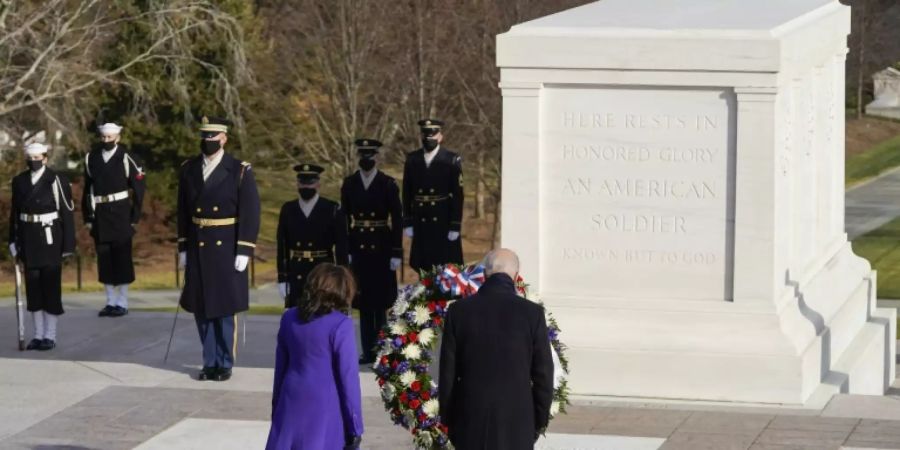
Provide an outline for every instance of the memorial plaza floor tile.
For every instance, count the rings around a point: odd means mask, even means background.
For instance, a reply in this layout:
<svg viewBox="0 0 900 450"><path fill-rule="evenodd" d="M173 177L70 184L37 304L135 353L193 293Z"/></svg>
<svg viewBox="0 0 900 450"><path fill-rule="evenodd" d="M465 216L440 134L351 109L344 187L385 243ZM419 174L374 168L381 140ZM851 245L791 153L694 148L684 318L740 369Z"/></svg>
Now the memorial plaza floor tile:
<svg viewBox="0 0 900 450"><path fill-rule="evenodd" d="M736 435L711 433L689 432L677 431L670 436L660 448L660 450L747 450L754 442L755 435L744 434Z"/></svg>
<svg viewBox="0 0 900 450"><path fill-rule="evenodd" d="M838 447L845 442L850 433L849 430L830 431L822 430L801 430L779 429L766 429L758 437L756 443L767 444L792 445L807 446L811 448L819 448Z"/></svg>
<svg viewBox="0 0 900 450"><path fill-rule="evenodd" d="M689 432L719 434L749 435L756 436L775 418L771 415L759 414L727 413L705 412L693 412L678 428L678 432Z"/></svg>

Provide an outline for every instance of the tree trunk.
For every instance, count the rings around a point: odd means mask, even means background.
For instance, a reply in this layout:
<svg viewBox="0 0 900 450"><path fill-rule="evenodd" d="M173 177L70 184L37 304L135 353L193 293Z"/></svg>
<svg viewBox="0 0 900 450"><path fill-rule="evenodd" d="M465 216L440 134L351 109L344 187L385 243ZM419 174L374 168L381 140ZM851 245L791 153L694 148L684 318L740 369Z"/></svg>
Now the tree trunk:
<svg viewBox="0 0 900 450"><path fill-rule="evenodd" d="M485 194L486 190L485 177L485 151L484 146L480 146L477 152L476 165L477 163L477 179L475 195L475 205L474 218L480 219L485 217Z"/></svg>

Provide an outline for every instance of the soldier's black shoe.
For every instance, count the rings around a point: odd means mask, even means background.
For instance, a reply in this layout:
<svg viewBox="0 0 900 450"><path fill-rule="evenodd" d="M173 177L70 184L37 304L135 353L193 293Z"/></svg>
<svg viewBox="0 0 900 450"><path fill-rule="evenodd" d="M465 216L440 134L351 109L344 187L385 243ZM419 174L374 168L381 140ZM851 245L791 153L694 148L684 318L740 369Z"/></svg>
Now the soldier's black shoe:
<svg viewBox="0 0 900 450"><path fill-rule="evenodd" d="M198 375L197 379L200 381L206 381L213 380L215 377L218 369L214 367L204 367Z"/></svg>
<svg viewBox="0 0 900 450"><path fill-rule="evenodd" d="M111 317L120 317L124 316L128 314L128 310L125 308L119 306L115 306L112 310L109 315Z"/></svg>
<svg viewBox="0 0 900 450"><path fill-rule="evenodd" d="M54 340L48 339L43 339L40 344L38 348L38 350L43 351L47 351L53 349L56 345Z"/></svg>
<svg viewBox="0 0 900 450"><path fill-rule="evenodd" d="M106 305L98 314L99 317L105 317L110 316L115 307L110 305Z"/></svg>
<svg viewBox="0 0 900 450"><path fill-rule="evenodd" d="M223 368L219 368L217 372L215 377L215 381L226 381L230 379L232 375L232 370L230 369Z"/></svg>
<svg viewBox="0 0 900 450"><path fill-rule="evenodd" d="M34 338L36 339L32 339L28 344L27 343L26 350L34 350L39 349L41 344L42 344L42 340L40 339Z"/></svg>

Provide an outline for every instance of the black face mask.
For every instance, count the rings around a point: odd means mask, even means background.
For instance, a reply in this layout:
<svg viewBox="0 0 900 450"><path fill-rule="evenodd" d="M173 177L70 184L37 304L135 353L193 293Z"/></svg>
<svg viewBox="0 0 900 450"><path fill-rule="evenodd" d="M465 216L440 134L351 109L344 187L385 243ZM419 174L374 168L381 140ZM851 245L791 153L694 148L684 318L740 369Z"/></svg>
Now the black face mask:
<svg viewBox="0 0 900 450"><path fill-rule="evenodd" d="M436 139L428 138L423 138L422 141L423 147L424 147L426 151L433 151L438 145L438 143Z"/></svg>
<svg viewBox="0 0 900 450"><path fill-rule="evenodd" d="M103 148L106 150L111 150L115 148L117 144L114 142L104 142L103 144Z"/></svg>
<svg viewBox="0 0 900 450"><path fill-rule="evenodd" d="M307 201L311 199L316 195L317 191L315 188L299 188L298 191L300 198Z"/></svg>
<svg viewBox="0 0 900 450"><path fill-rule="evenodd" d="M218 141L201 140L201 151L204 155L209 156L214 154L222 148L220 142Z"/></svg>
<svg viewBox="0 0 900 450"><path fill-rule="evenodd" d="M364 171L369 171L375 167L376 163L375 159L363 158L359 160L359 167Z"/></svg>
<svg viewBox="0 0 900 450"><path fill-rule="evenodd" d="M27 166L30 170L34 172L38 171L42 166L43 168L43 161L41 160L28 160L27 162Z"/></svg>

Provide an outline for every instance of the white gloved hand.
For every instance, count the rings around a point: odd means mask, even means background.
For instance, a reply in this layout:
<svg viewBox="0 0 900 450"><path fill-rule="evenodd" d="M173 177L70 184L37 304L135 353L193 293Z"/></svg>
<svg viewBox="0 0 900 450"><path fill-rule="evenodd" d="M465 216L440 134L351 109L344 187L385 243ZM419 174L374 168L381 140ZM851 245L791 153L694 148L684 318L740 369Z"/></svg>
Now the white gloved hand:
<svg viewBox="0 0 900 450"><path fill-rule="evenodd" d="M348 263L351 264L352 264L352 259L353 259L351 254L348 254Z"/></svg>
<svg viewBox="0 0 900 450"><path fill-rule="evenodd" d="M87 227L88 231L92 231L92 222L85 222L85 226Z"/></svg>
<svg viewBox="0 0 900 450"><path fill-rule="evenodd" d="M404 234L408 237L412 238L414 234L413 229L413 227L408 227L404 228Z"/></svg>
<svg viewBox="0 0 900 450"><path fill-rule="evenodd" d="M390 269L391 271L395 271L399 269L400 268L402 263L402 259L400 258L391 258L390 261Z"/></svg>
<svg viewBox="0 0 900 450"><path fill-rule="evenodd" d="M249 261L249 257L245 255L237 255L235 259L235 269L239 272L243 272L247 266Z"/></svg>
<svg viewBox="0 0 900 450"><path fill-rule="evenodd" d="M18 253L17 248L15 243L10 243L9 246L9 250L12 257L14 258L16 257Z"/></svg>
<svg viewBox="0 0 900 450"><path fill-rule="evenodd" d="M179 252L178 259L178 267L182 269L186 268L186 251L181 251L183 252Z"/></svg>
<svg viewBox="0 0 900 450"><path fill-rule="evenodd" d="M459 232L455 231L450 231L448 234L448 240L451 241L455 241L459 238L460 234Z"/></svg>
<svg viewBox="0 0 900 450"><path fill-rule="evenodd" d="M279 294L282 299L285 299L287 295L287 283L285 282L279 282L278 285L278 290Z"/></svg>

